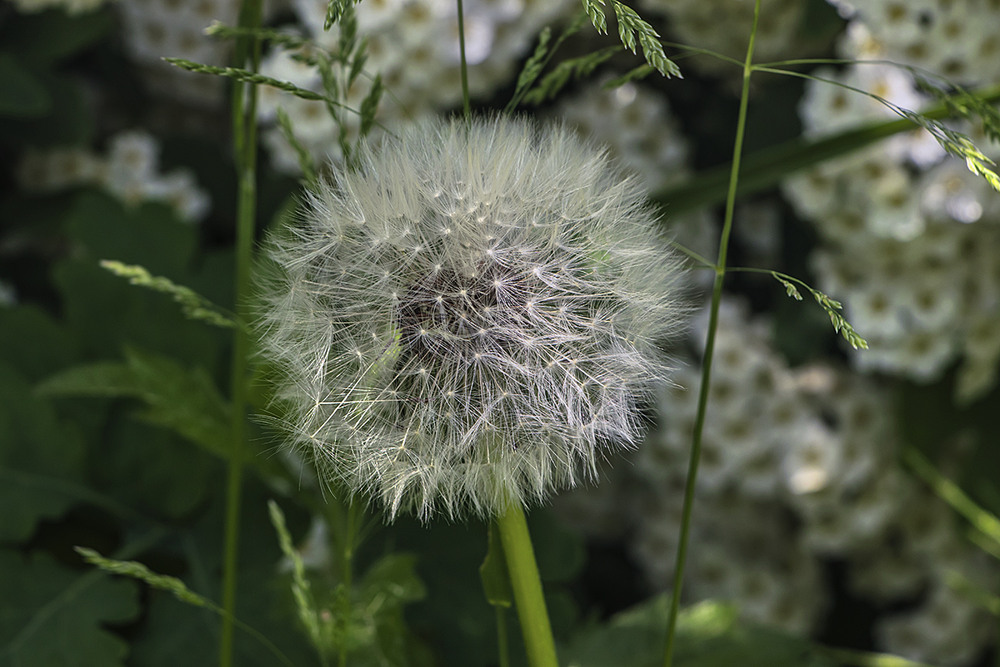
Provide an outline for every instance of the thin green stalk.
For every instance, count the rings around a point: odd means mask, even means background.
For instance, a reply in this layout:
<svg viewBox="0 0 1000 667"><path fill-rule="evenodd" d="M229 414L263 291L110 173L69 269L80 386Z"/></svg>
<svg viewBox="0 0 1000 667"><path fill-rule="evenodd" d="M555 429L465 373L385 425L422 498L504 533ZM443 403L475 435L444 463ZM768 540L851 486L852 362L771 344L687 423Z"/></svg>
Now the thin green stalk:
<svg viewBox="0 0 1000 667"><path fill-rule="evenodd" d="M520 505L511 502L506 512L496 520L507 565L512 589L529 665L533 667L558 667L555 646L544 598L539 574L524 513Z"/></svg>
<svg viewBox="0 0 1000 667"><path fill-rule="evenodd" d="M750 78L752 71L752 60L760 8L760 0L756 0L752 28L743 69L743 81L723 227L720 242L704 356L697 412L685 489L679 540L668 623L664 659L664 667L671 667L691 522L692 511L710 386L712 364L722 291L726 270L729 239L731 235L748 107Z"/></svg>
<svg viewBox="0 0 1000 667"><path fill-rule="evenodd" d="M346 509L346 518L340 535L341 557L341 583L345 592L343 599L342 617L346 622L351 616L351 593L353 589L353 558L355 550L357 533L357 504L351 499ZM339 667L347 667L347 642L343 641L340 645L338 659Z"/></svg>
<svg viewBox="0 0 1000 667"><path fill-rule="evenodd" d="M465 44L464 23L463 0L456 0L457 4L457 11L458 29L460 49L460 63L461 81L463 97L463 108L464 116L467 121L471 119L471 107L468 81L466 51Z"/></svg>
<svg viewBox="0 0 1000 667"><path fill-rule="evenodd" d="M233 658L233 641L236 598L242 478L246 427L248 358L250 346L247 324L246 300L250 286L250 265L256 213L256 158L257 148L256 115L256 86L236 80L233 85L232 109L234 154L237 171L238 189L236 241L235 302L237 321L234 333L231 367L231 448L227 479L227 498L224 540L222 606L224 611L219 652L219 667L231 667ZM237 40L235 52L238 66L249 65L250 71L256 71L260 61L260 43L255 37L248 36ZM240 10L239 27L254 29L260 27L262 20L262 0L244 0Z"/></svg>
<svg viewBox="0 0 1000 667"><path fill-rule="evenodd" d="M509 644L507 628L506 609L500 606L496 606L495 609L497 630L498 652L498 663L499 667L509 667L510 662L509 657Z"/></svg>

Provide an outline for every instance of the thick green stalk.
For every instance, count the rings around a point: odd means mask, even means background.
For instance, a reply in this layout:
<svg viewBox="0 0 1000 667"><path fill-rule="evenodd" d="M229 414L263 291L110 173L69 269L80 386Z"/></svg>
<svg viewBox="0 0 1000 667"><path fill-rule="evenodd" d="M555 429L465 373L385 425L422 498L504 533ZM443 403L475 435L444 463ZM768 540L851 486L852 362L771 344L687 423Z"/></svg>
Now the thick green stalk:
<svg viewBox="0 0 1000 667"><path fill-rule="evenodd" d="M753 25L747 50L743 73L743 81L723 227L721 236L710 310L710 315L705 348L697 412L685 489L679 540L675 569L664 656L664 667L671 667L680 602L700 455L710 387L711 371L723 284L725 278L729 239L731 235L748 107L750 78L752 71L752 60L761 0L756 0L755 4Z"/></svg>
<svg viewBox="0 0 1000 667"><path fill-rule="evenodd" d="M231 362L231 446L227 480L227 498L224 539L222 607L224 611L219 653L219 667L231 667L233 658L233 640L236 598L243 461L245 454L248 358L250 348L247 324L246 300L250 285L250 265L256 213L256 86L236 80L233 85L232 111L234 152L238 183L236 234L235 308L237 316ZM260 59L260 44L254 37L243 37L236 42L236 64L256 72ZM262 0L243 0L239 18L239 28L258 28L262 23Z"/></svg>
<svg viewBox="0 0 1000 667"><path fill-rule="evenodd" d="M524 513L520 505L511 502L505 513L496 519L496 523L505 557L529 665L533 667L558 667L555 646L536 563Z"/></svg>

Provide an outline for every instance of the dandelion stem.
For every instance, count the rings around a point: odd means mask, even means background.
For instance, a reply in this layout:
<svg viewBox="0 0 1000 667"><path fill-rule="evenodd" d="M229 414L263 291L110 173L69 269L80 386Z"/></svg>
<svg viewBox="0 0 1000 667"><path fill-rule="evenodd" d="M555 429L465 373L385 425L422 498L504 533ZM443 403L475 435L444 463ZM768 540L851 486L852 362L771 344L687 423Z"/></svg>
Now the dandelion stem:
<svg viewBox="0 0 1000 667"><path fill-rule="evenodd" d="M728 244L732 227L749 98L749 83L752 70L752 59L760 8L760 0L755 0L754 17L743 70L743 81L723 227L721 236L707 332L697 412L685 489L679 540L667 630L664 661L665 667L671 667L690 529L693 505L710 385L712 362L728 253Z"/></svg>
<svg viewBox="0 0 1000 667"><path fill-rule="evenodd" d="M498 652L498 661L499 667L510 667L509 654L507 624L506 614L508 610L500 606L496 606L495 609L497 630Z"/></svg>
<svg viewBox="0 0 1000 667"><path fill-rule="evenodd" d="M558 667L557 657L539 575L524 512L518 503L512 502L496 522L506 560L516 607L530 667Z"/></svg>
<svg viewBox="0 0 1000 667"><path fill-rule="evenodd" d="M456 0L457 4L457 12L458 30L460 49L460 65L461 81L463 97L463 110L466 120L471 120L471 108L468 81L466 51L465 42L463 0Z"/></svg>
<svg viewBox="0 0 1000 667"><path fill-rule="evenodd" d="M224 611L219 653L219 667L232 666L239 538L239 519L241 502L243 449L246 436L247 364L249 349L245 298L249 291L251 254L256 210L256 86L240 81L234 81L232 95L233 140L238 182L235 291L237 322L234 333L231 367L231 447L227 483L227 500L224 539L222 606ZM237 66L248 65L253 72L258 69L261 54L260 41L249 35L237 39L236 50ZM259 29L262 19L262 0L243 0L239 17L239 28Z"/></svg>

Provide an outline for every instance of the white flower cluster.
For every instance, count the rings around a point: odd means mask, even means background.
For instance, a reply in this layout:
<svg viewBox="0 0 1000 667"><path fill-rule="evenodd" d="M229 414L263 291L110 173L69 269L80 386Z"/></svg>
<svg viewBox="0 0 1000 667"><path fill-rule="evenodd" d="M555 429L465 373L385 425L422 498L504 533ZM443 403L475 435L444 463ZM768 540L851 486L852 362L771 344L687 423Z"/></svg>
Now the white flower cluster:
<svg viewBox="0 0 1000 667"><path fill-rule="evenodd" d="M899 467L895 460L899 444L890 395L868 380L826 367L789 368L770 347L768 321L749 321L744 309L724 302L716 344L709 419L705 425L685 588L690 599L729 599L739 604L746 618L797 633L809 633L822 619L827 598L821 563L830 558L846 563L854 594L876 605L916 600L912 607L883 615L875 627L883 649L934 664L964 665L991 641L989 615L948 587L948 578L955 571L990 590L999 582L997 568L967 542L951 510ZM678 386L663 394L661 427L635 455L634 479L619 486L616 499L622 514L615 520L605 515L599 525L622 527L637 517L633 550L654 587L669 587L672 583L686 470L701 371L689 367L672 376Z"/></svg>
<svg viewBox="0 0 1000 667"><path fill-rule="evenodd" d="M356 8L360 35L369 40L365 73L380 73L386 89L378 121L389 124L400 119L419 119L456 106L461 102L460 58L456 5L452 0L386 0L360 3ZM468 0L464 3L465 37L471 95L491 93L512 77L519 61L530 48L540 26L549 24L579 7L575 0ZM272 120L279 105L287 112L298 140L320 161L336 157L339 130L322 102L308 101L273 89L263 92L260 110L262 120ZM327 4L326 0L295 0L293 7L304 35L320 48L336 51L338 47L338 29L322 30ZM319 73L292 58L288 52L273 49L265 58L261 70L265 74L317 92L321 90ZM292 173L298 170L297 157L276 127L265 133L264 140L277 166ZM364 74L340 101L355 110L370 90L370 75ZM357 116L347 112L349 134L357 131Z"/></svg>
<svg viewBox="0 0 1000 667"><path fill-rule="evenodd" d="M17 170L18 182L26 191L45 192L80 186L94 186L104 189L129 205L145 201L161 201L172 207L180 219L190 222L202 221L211 206L208 192L199 188L190 170L178 169L163 175L159 170L159 146L153 135L140 131L121 132L110 139L107 155L103 156L82 148L62 148L27 152Z"/></svg>
<svg viewBox="0 0 1000 667"><path fill-rule="evenodd" d="M944 75L950 79L964 84L994 82L1000 77L1000 6L993 0L850 0L829 0L834 4L840 4L842 12L853 19L849 40L842 49L843 57L856 58L886 59Z"/></svg>
<svg viewBox="0 0 1000 667"><path fill-rule="evenodd" d="M667 18L666 30L686 45L711 50L742 62L746 53L747 44L753 23L754 2L727 0L642 0L639 5L650 12L658 12ZM755 43L755 60L759 62L778 60L806 53L811 45L800 29L807 4L798 0L763 0L759 18L758 31ZM712 72L737 71L729 64L715 58L699 57L686 61L703 70ZM660 25L654 21L654 27L659 29Z"/></svg>
<svg viewBox="0 0 1000 667"><path fill-rule="evenodd" d="M143 82L155 93L162 97L180 101L198 107L215 107L224 100L225 80L221 77L190 73L162 61L163 57L177 57L203 64L222 66L227 64L230 42L210 38L203 32L214 20L230 25L236 24L239 3L226 0L200 0L193 2L170 0L130 0L118 3L123 25L122 35L128 52L143 71Z"/></svg>
<svg viewBox="0 0 1000 667"><path fill-rule="evenodd" d="M688 165L689 146L664 97L641 84L627 83L611 90L604 90L602 81L582 87L579 92L563 97L553 110L552 115L578 130L583 137L591 138L607 146L611 154L651 192L681 183L690 177L691 171ZM671 215L665 222L673 238L689 249L706 256L712 256L717 250L718 231L710 211L702 209L679 215ZM706 272L703 277L712 278Z"/></svg>
<svg viewBox="0 0 1000 667"><path fill-rule="evenodd" d="M820 289L845 302L848 319L869 342L871 349L854 354L857 367L906 376L922 381L933 380L958 359L964 359L958 382L958 397L968 401L994 386L1000 354L1000 196L956 159L947 157L927 133L917 130L787 180L783 189L800 216L813 223L824 242L813 258ZM891 112L866 96L823 82L810 82L800 110L808 134L817 136L867 122ZM919 109L922 104L905 72L877 65L854 65L839 74L823 70L817 74L877 94L905 108ZM977 145L990 151L989 142L977 140ZM1000 157L1000 150L993 146L992 157Z"/></svg>
<svg viewBox="0 0 1000 667"><path fill-rule="evenodd" d="M627 83L611 90L603 90L604 80L586 86L575 94L562 97L553 114L576 127L583 136L591 137L605 145L632 171L645 181L646 188L651 191L675 184L689 176L687 165L688 147L664 97L637 83Z"/></svg>
<svg viewBox="0 0 1000 667"><path fill-rule="evenodd" d="M364 144L360 170L343 172L311 196L303 224L272 240L269 254L279 275L264 287L260 321L262 354L278 369L277 394L287 408L286 422L293 441L320 465L326 481L381 499L391 517L399 512L497 515L510 503L529 503L596 473L597 461L610 451L636 444L641 435L638 407L665 381L670 369L656 342L676 329L685 310L679 303L680 265L657 234L657 223L635 181L622 177L605 154L561 127L541 128L526 122L499 117L471 122L436 120L410 127L378 148Z"/></svg>

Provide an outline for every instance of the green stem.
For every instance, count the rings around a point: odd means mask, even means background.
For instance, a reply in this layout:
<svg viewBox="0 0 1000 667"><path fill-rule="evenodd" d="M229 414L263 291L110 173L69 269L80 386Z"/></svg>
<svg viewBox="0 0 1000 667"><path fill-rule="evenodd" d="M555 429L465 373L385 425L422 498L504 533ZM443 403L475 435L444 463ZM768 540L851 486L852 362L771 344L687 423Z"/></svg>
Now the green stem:
<svg viewBox="0 0 1000 667"><path fill-rule="evenodd" d="M351 594L353 590L353 558L356 546L357 528L357 504L351 499L346 509L346 515L340 527L341 567L341 584L345 592L343 598L342 617L346 622L351 616ZM342 640L339 650L339 667L347 667L347 642Z"/></svg>
<svg viewBox="0 0 1000 667"><path fill-rule="evenodd" d="M690 533L692 511L710 386L712 362L728 253L728 244L732 229L749 97L749 84L752 71L752 59L760 8L760 0L756 0L753 23L743 71L743 81L723 227L721 236L710 310L710 315L704 355L697 413L685 489L679 540L675 569L664 656L664 667L671 667L673 655L685 564Z"/></svg>
<svg viewBox="0 0 1000 667"><path fill-rule="evenodd" d="M468 81L464 26L464 21L463 0L456 0L457 4L457 11L458 29L460 48L460 65L461 81L463 97L463 107L464 117L468 122L471 118L471 107Z"/></svg>
<svg viewBox="0 0 1000 667"><path fill-rule="evenodd" d="M524 513L520 505L516 503L510 503L505 513L496 519L496 523L505 557L529 665L533 667L558 667L555 646L536 563Z"/></svg>
<svg viewBox="0 0 1000 667"><path fill-rule="evenodd" d="M231 667L233 658L233 643L236 597L243 462L246 433L247 383L249 347L247 297L250 287L250 265L256 213L256 86L236 80L233 85L232 111L234 150L238 184L236 244L235 299L237 319L234 335L231 365L231 448L227 479L227 493L224 538L222 606L224 610L219 652L219 667ZM252 72L257 70L260 60L260 43L250 36L236 40L236 65L243 66L248 63ZM262 20L262 0L244 0L240 10L239 27L258 28Z"/></svg>
<svg viewBox="0 0 1000 667"><path fill-rule="evenodd" d="M509 657L509 646L506 615L507 610L498 604L495 608L497 632L498 650L498 661L499 667L509 667L510 662Z"/></svg>

